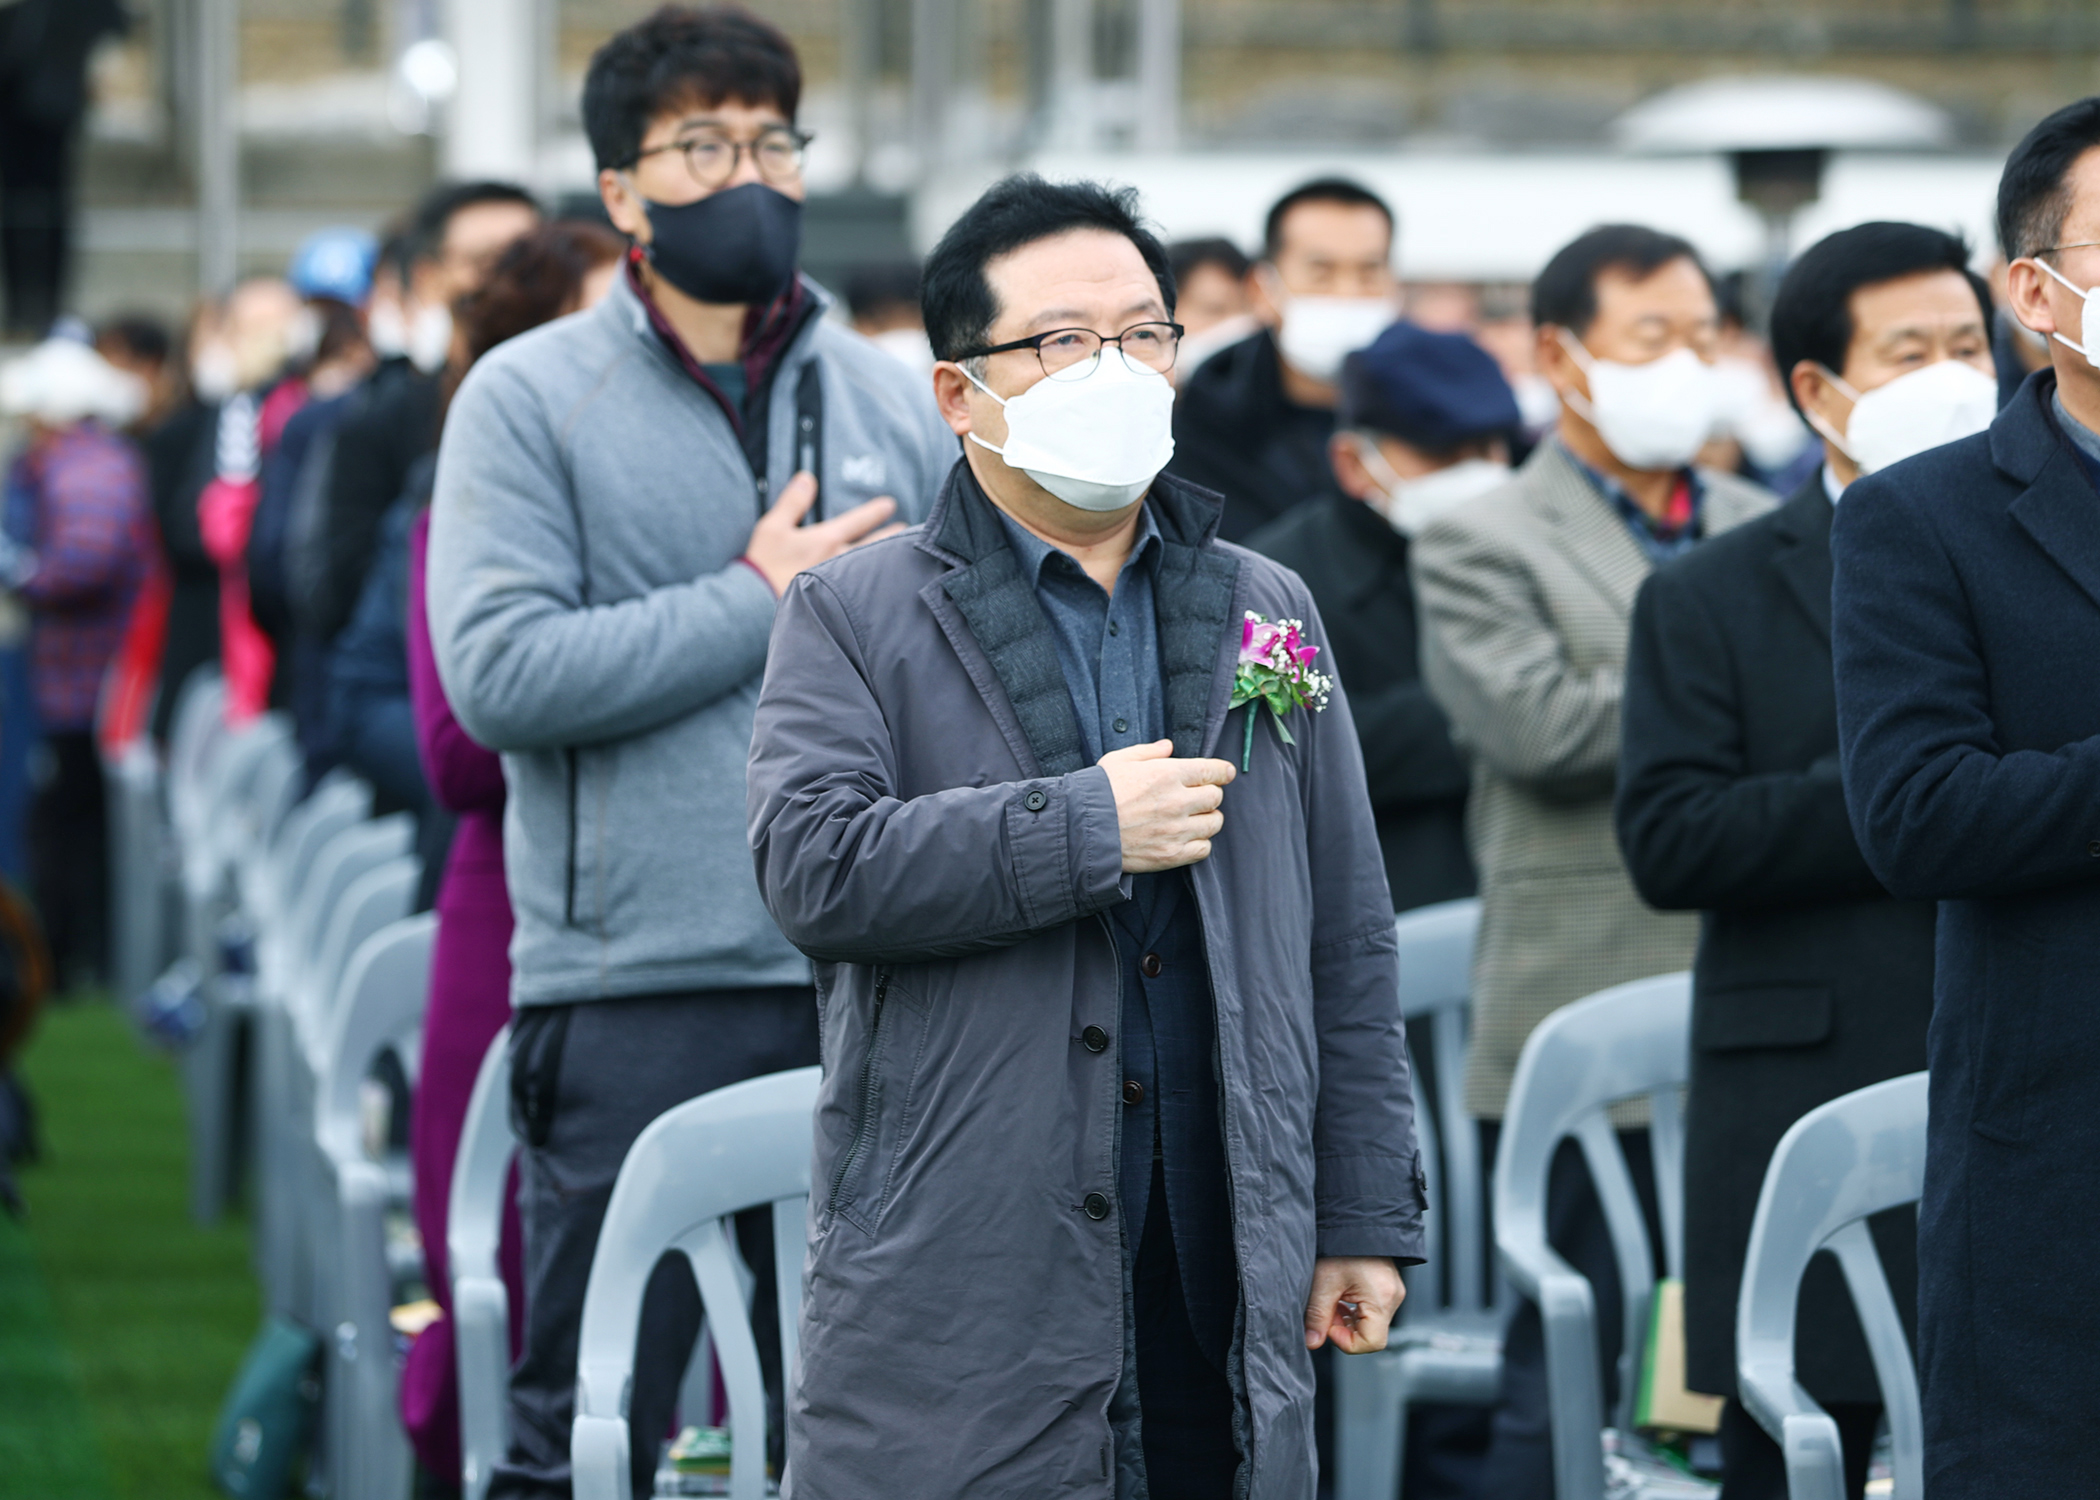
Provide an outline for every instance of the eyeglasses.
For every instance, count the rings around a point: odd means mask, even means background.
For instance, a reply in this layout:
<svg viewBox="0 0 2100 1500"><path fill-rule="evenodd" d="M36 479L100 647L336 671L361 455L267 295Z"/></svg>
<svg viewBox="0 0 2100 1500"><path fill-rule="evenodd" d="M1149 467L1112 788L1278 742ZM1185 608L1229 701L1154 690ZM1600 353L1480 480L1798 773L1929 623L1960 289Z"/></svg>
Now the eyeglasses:
<svg viewBox="0 0 2100 1500"><path fill-rule="evenodd" d="M720 188L734 176L743 155L748 151L762 179L770 185L785 185L800 180L807 150L813 135L781 126L763 131L749 144L714 135L695 135L637 152L634 161L673 150L683 154L688 172L698 185L709 190Z"/></svg>
<svg viewBox="0 0 2100 1500"><path fill-rule="evenodd" d="M1080 328L1059 329L993 346L985 346L960 351L954 358L959 361L1026 349L1034 351L1047 378L1068 381L1083 379L1097 367L1104 345L1114 344L1121 358L1134 372L1164 374L1173 367L1184 329L1175 322L1146 322L1130 326L1114 337L1105 337L1092 330Z"/></svg>
<svg viewBox="0 0 2100 1500"><path fill-rule="evenodd" d="M2079 242L2040 248L2030 253L2036 256L2083 248L2093 248L2100 247L2100 241L2092 242Z"/></svg>

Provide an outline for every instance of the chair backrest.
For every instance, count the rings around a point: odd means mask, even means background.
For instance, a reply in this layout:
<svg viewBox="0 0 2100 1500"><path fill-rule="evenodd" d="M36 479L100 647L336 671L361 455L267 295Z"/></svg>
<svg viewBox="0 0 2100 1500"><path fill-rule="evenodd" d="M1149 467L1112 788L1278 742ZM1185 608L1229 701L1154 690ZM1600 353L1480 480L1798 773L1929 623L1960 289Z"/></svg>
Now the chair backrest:
<svg viewBox="0 0 2100 1500"><path fill-rule="evenodd" d="M367 936L355 951L342 977L333 1011L326 1065L316 1095L316 1136L329 1155L345 1161L363 1153L360 1096L362 1084L385 1048L404 1049L419 1029L427 1000L436 919L432 913L395 920Z"/></svg>
<svg viewBox="0 0 2100 1500"><path fill-rule="evenodd" d="M268 931L273 926L281 936L289 926L301 890L326 844L345 828L369 818L372 796L369 786L345 773L329 772L304 800L291 808L278 826L267 856L259 869L256 889L242 893Z"/></svg>
<svg viewBox="0 0 2100 1500"><path fill-rule="evenodd" d="M168 955L161 761L150 739L139 738L104 753L102 761L109 813L112 958L112 982L120 1001L128 1005L138 999L161 972Z"/></svg>
<svg viewBox="0 0 2100 1500"><path fill-rule="evenodd" d="M352 960L364 943L389 926L411 915L422 863L415 855L400 855L368 870L352 882L332 911L302 993L308 998L308 1006L293 1002L290 1014L309 1046L317 1075L331 1063L333 1039L341 1025L340 1009L351 992L345 981ZM414 1060L404 1054L404 1064Z"/></svg>
<svg viewBox="0 0 2100 1500"><path fill-rule="evenodd" d="M228 734L224 717L225 683L216 665L198 667L187 678L172 717L169 740L168 775L171 812L184 833L190 832L196 814L207 765Z"/></svg>
<svg viewBox="0 0 2100 1500"><path fill-rule="evenodd" d="M270 761L286 752L289 730L274 716L263 716L233 732L209 762L197 803L197 821L189 828L178 827L188 885L193 896L201 899L216 892L251 829L242 812L257 776Z"/></svg>
<svg viewBox="0 0 2100 1500"><path fill-rule="evenodd" d="M629 1435L625 1412L643 1292L658 1259L675 1248L692 1262L729 1399L733 1451L729 1493L733 1500L760 1500L765 1493L766 1405L756 1344L748 1319L744 1274L726 1218L756 1206L772 1204L783 1379L791 1391L799 1369L796 1332L806 1238L813 1114L822 1070L812 1067L736 1083L677 1106L645 1127L620 1167L588 1278L580 1332L576 1415L570 1452L576 1500L627 1500Z"/></svg>
<svg viewBox="0 0 2100 1500"><path fill-rule="evenodd" d="M1742 1401L1786 1453L1792 1495L1798 1500L1846 1493L1837 1427L1795 1379L1794 1346L1799 1285L1813 1254L1828 1248L1837 1258L1860 1318L1883 1397L1894 1451L1894 1493L1899 1500L1920 1500L1924 1493L1921 1417L1916 1372L1898 1310L1866 1222L1869 1216L1921 1197L1925 1169L1928 1077L1921 1071L1848 1094L1804 1114L1783 1136L1768 1166L1751 1230L1737 1313L1737 1354Z"/></svg>
<svg viewBox="0 0 2100 1500"><path fill-rule="evenodd" d="M348 887L369 870L409 852L413 842L413 819L405 813L353 824L334 834L317 855L292 910L287 981L287 1001L296 1004L299 990L305 985L334 910Z"/></svg>
<svg viewBox="0 0 2100 1500"><path fill-rule="evenodd" d="M1546 1221L1547 1188L1552 1159L1562 1138L1578 1140L1608 1223L1623 1286L1625 1327L1619 1364L1619 1402L1612 1421L1622 1430L1629 1427L1656 1276L1643 1210L1606 1109L1619 1100L1646 1095L1651 1113L1650 1136L1667 1274L1681 1274L1683 1259L1683 1133L1681 1093L1689 1072L1690 975L1681 973L1634 981L1573 1002L1545 1018L1526 1041L1516 1070L1498 1147L1494 1187L1496 1239L1501 1261L1515 1287L1536 1300L1542 1278L1577 1274L1548 1243Z"/></svg>
<svg viewBox="0 0 2100 1500"><path fill-rule="evenodd" d="M450 1184L446 1229L460 1403L463 1500L481 1500L507 1444L508 1293L501 1276L498 1257L506 1184L515 1146L509 1119L510 1067L508 1025L494 1037L481 1063L468 1106Z"/></svg>
<svg viewBox="0 0 2100 1500"><path fill-rule="evenodd" d="M1421 1069L1412 1065L1418 1145L1429 1189L1430 1208L1443 1225L1443 1252L1410 1271L1411 1299L1431 1311L1447 1302L1455 1311L1478 1311L1484 1309L1484 1198L1477 1137L1463 1099L1472 955L1479 918L1479 901L1467 898L1401 912L1395 922L1401 1010L1404 1018L1430 1017L1436 1098L1429 1100Z"/></svg>

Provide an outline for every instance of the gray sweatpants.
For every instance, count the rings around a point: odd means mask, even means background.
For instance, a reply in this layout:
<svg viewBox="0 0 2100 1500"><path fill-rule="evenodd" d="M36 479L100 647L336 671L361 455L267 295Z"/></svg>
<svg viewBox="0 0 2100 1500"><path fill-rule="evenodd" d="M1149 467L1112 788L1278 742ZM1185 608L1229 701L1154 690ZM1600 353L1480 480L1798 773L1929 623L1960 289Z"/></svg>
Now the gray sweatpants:
<svg viewBox="0 0 2100 1500"><path fill-rule="evenodd" d="M591 1260L619 1166L635 1138L657 1115L693 1097L748 1078L814 1064L820 1059L814 991L803 987L691 993L524 1008L514 1019L512 1039L512 1124L517 1137L526 1288L525 1346L510 1380L510 1448L491 1480L490 1500L566 1500L570 1495L569 1449L582 1307ZM686 1262L673 1257L659 1263L644 1299L629 1414L635 1495L649 1495L659 1442L669 1426L700 1321L700 1302ZM755 1300L754 1328L769 1364L777 1358L769 1218L762 1211L739 1219L739 1242L760 1284ZM777 1371L767 1369L769 1394L778 1395Z"/></svg>

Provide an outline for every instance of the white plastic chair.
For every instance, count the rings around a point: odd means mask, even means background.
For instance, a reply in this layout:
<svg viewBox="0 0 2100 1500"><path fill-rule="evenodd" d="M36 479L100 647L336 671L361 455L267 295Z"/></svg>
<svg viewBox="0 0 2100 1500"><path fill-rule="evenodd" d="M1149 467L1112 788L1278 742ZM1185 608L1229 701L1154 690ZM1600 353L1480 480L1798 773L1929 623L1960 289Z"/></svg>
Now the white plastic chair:
<svg viewBox="0 0 2100 1500"><path fill-rule="evenodd" d="M137 1002L174 956L167 927L169 874L160 759L150 740L140 737L101 757L109 812L112 983L117 1000L127 1007Z"/></svg>
<svg viewBox="0 0 2100 1500"><path fill-rule="evenodd" d="M815 1103L822 1070L812 1067L740 1082L679 1105L649 1124L630 1149L615 1183L587 1282L580 1334L576 1409L571 1442L572 1483L577 1500L630 1500L630 1442L627 1405L643 1291L658 1260L675 1248L692 1263L729 1400L733 1453L728 1494L732 1500L762 1500L766 1494L766 1401L757 1346L749 1324L743 1265L735 1250L731 1215L765 1204L772 1204L783 1380L792 1391L798 1368L797 1336Z"/></svg>
<svg viewBox="0 0 2100 1500"><path fill-rule="evenodd" d="M1408 1410L1417 1400L1487 1404L1496 1400L1501 1368L1501 1322L1489 1303L1483 1286L1484 1198L1477 1137L1463 1098L1471 961L1480 903L1467 899L1408 911L1395 920L1402 1016L1429 1016L1436 1064L1437 1102L1432 1110L1419 1069L1413 1070L1417 1139L1429 1185L1431 1210L1443 1224L1443 1250L1408 1272L1409 1295L1385 1352L1335 1358L1335 1500L1390 1500L1400 1491Z"/></svg>
<svg viewBox="0 0 2100 1500"><path fill-rule="evenodd" d="M1928 1074L1919 1072L1867 1087L1817 1107L1797 1121L1782 1138L1768 1166L1751 1231L1737 1314L1738 1383L1744 1405L1784 1452L1791 1500L1844 1500L1843 1454L1836 1425L1795 1379L1794 1346L1799 1285L1812 1256L1825 1248L1835 1254L1855 1304L1880 1386L1892 1440L1895 1500L1921 1500L1925 1493L1918 1381L1901 1318L1866 1222L1869 1216L1920 1198L1925 1170Z"/></svg>
<svg viewBox="0 0 2100 1500"><path fill-rule="evenodd" d="M327 1069L317 1084L314 1143L327 1219L315 1241L322 1330L326 1346L324 1393L324 1463L332 1500L406 1500L410 1487L411 1455L398 1413L398 1378L389 1315L394 1302L394 1278L386 1254L385 1215L405 1194L397 1173L367 1155L361 1127L361 1087L384 1051L392 1049L411 1066L428 990L436 918L427 914L396 921L364 940L342 976L339 1004L333 1007Z"/></svg>
<svg viewBox="0 0 2100 1500"><path fill-rule="evenodd" d="M1545 1338L1557 1496L1562 1500L1601 1500L1604 1494L1603 1411L1593 1288L1547 1241L1547 1186L1559 1141L1572 1136L1579 1143L1609 1227L1622 1283L1625 1326L1619 1361L1619 1400L1610 1420L1621 1434L1629 1431L1656 1275L1641 1205L1606 1109L1617 1100L1646 1095L1651 1109L1650 1136L1667 1274L1681 1274L1684 1235L1682 1090L1689 1072L1690 975L1681 973L1634 981L1572 1003L1548 1016L1532 1033L1520 1054L1498 1147L1493 1189L1498 1254L1512 1285L1539 1305Z"/></svg>
<svg viewBox="0 0 2100 1500"><path fill-rule="evenodd" d="M510 1365L508 1292L500 1273L499 1248L507 1179L516 1148L509 1121L510 1067L510 1028L506 1025L490 1044L477 1073L454 1166L447 1209L447 1246L460 1408L463 1500L484 1500L492 1473L507 1447L507 1382Z"/></svg>
<svg viewBox="0 0 2100 1500"><path fill-rule="evenodd" d="M207 766L229 733L224 717L226 686L216 665L193 670L183 688L170 724L167 772L169 812L178 839L192 842L202 818L200 804Z"/></svg>

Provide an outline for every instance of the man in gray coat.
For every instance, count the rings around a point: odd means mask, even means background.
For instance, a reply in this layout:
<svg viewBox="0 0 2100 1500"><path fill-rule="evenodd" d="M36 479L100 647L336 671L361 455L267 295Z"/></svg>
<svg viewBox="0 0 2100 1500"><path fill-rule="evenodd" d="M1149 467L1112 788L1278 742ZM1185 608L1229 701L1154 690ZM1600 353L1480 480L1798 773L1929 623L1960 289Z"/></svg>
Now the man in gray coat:
<svg viewBox="0 0 2100 1500"><path fill-rule="evenodd" d="M826 1077L818 1109L811 1246L787 1479L798 1500L1064 1496L1308 1500L1315 1488L1310 1348L1379 1349L1402 1294L1397 1265L1421 1258L1423 1197L1398 1009L1390 902L1347 700L1278 690L1279 709L1230 703L1244 655L1262 651L1262 624L1296 620L1315 648L1325 635L1305 585L1277 564L1216 540L1219 498L1158 473L1170 451L1173 286L1162 247L1136 220L1134 194L1021 176L995 186L955 224L927 262L923 294L943 416L967 442L926 525L801 574L783 599L751 747L750 828L763 897L789 939L818 961Z"/></svg>
<svg viewBox="0 0 2100 1500"><path fill-rule="evenodd" d="M592 61L583 104L609 212L642 249L600 305L509 342L479 361L453 403L438 464L427 588L433 643L451 706L470 735L502 753L509 790L504 857L515 915L512 1064L528 1286L525 1349L511 1379L511 1449L489 1492L496 1496L566 1496L577 1339L585 1281L614 1177L633 1138L662 1110L729 1082L817 1061L817 1023L807 960L784 940L758 899L743 824L745 758L777 594L798 570L837 553L887 520L897 496L908 519L923 513L955 451L929 396L873 344L822 319L825 295L795 275L802 139L792 125L801 81L793 51L778 30L743 11L666 9L610 41ZM644 1494L699 1314L691 1279L675 1261L662 1271L645 1316L632 1409L637 1484ZM771 1258L759 1214L746 1249L769 1282Z"/></svg>

